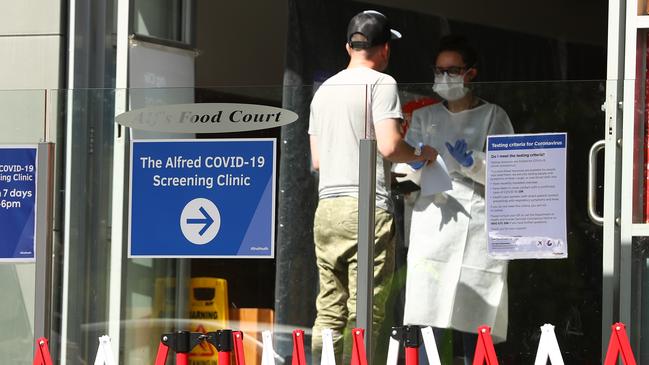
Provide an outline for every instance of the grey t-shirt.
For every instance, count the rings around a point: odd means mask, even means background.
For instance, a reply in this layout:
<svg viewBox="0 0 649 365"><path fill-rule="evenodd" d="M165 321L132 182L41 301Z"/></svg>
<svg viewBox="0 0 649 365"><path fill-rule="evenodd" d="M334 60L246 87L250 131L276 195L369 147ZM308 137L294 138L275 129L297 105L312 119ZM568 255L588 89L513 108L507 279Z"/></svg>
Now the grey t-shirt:
<svg viewBox="0 0 649 365"><path fill-rule="evenodd" d="M359 175L359 139L374 137L374 125L390 118L402 119L401 107L396 82L391 76L366 67L356 67L341 71L324 82L313 97L310 115L309 134L316 136L320 163L319 192L320 199L342 196L358 197ZM390 163L377 154L376 205L384 209L391 210L389 194L390 170Z"/></svg>

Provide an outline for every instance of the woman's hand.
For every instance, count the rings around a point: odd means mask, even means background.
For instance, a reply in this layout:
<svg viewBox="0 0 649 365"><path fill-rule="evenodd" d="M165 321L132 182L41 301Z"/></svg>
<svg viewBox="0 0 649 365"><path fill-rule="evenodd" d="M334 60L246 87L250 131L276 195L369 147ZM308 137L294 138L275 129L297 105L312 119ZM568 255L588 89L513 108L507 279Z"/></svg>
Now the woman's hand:
<svg viewBox="0 0 649 365"><path fill-rule="evenodd" d="M453 158L461 165L465 167L470 167L474 162L472 155L472 151L467 151L467 142L463 139L458 139L453 147L449 142L445 143L447 149Z"/></svg>

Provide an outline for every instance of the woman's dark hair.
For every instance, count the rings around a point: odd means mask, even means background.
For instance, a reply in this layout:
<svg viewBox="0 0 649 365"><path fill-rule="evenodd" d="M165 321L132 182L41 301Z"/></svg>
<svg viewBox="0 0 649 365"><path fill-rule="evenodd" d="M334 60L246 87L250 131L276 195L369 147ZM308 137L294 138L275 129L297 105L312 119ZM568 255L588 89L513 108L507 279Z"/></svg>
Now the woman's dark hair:
<svg viewBox="0 0 649 365"><path fill-rule="evenodd" d="M451 34L441 38L439 47L435 55L434 61L436 60L439 54L445 51L449 51L456 52L460 54L467 67L476 67L477 61L477 53L473 47L469 43L467 39L461 35L457 35Z"/></svg>

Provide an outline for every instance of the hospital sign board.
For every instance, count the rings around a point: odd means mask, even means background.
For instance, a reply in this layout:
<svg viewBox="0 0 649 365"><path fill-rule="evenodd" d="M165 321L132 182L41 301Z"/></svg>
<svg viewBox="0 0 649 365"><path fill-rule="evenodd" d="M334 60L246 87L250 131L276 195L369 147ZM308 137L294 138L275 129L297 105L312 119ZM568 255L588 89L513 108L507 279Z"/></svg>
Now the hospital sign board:
<svg viewBox="0 0 649 365"><path fill-rule="evenodd" d="M274 216L275 208L276 144L275 139L198 139L194 140L134 140L131 144L130 202L129 227L129 257L232 257L269 258L274 256Z"/></svg>
<svg viewBox="0 0 649 365"><path fill-rule="evenodd" d="M35 261L37 197L37 177L38 145L0 145L0 262L31 262Z"/></svg>

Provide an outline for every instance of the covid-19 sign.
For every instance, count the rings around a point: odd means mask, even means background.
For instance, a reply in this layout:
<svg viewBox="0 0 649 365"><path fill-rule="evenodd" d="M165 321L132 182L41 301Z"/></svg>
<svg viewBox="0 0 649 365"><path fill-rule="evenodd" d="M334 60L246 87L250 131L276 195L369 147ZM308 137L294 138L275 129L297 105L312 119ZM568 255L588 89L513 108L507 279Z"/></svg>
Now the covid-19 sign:
<svg viewBox="0 0 649 365"><path fill-rule="evenodd" d="M11 146L0 146L0 261L11 262L35 261L36 203L36 191L38 150L37 146Z"/></svg>
<svg viewBox="0 0 649 365"><path fill-rule="evenodd" d="M130 223L129 230L130 256L151 257L248 257L253 258L274 257L275 160L276 144L274 139L219 139L215 140L141 140L132 142L130 197Z"/></svg>

